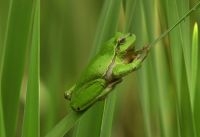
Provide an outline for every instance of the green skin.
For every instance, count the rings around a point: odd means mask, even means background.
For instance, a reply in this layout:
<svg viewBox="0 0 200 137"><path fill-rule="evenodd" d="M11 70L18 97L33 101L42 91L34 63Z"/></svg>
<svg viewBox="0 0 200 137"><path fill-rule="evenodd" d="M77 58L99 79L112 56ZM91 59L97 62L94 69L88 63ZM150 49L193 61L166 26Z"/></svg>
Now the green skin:
<svg viewBox="0 0 200 137"><path fill-rule="evenodd" d="M118 32L116 35L104 44L98 54L91 61L81 76L78 82L71 88L65 92L65 98L70 100L70 105L74 111L84 111L96 102L96 101L104 99L109 92L115 87L115 85L121 82L123 77L133 71L137 70L141 65L141 64L146 57L148 53L149 49L148 47L144 47L143 49L136 51L133 44L136 38L136 36L132 34L128 33L129 34L123 34Z"/></svg>

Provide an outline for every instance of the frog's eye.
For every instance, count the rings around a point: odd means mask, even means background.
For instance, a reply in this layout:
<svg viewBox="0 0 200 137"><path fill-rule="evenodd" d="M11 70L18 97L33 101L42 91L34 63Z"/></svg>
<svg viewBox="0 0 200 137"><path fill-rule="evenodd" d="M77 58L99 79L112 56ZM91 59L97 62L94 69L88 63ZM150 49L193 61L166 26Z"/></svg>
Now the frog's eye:
<svg viewBox="0 0 200 137"><path fill-rule="evenodd" d="M121 37L123 38L119 38L117 41L117 44L119 45L123 45L121 44L125 43L126 39L125 37Z"/></svg>

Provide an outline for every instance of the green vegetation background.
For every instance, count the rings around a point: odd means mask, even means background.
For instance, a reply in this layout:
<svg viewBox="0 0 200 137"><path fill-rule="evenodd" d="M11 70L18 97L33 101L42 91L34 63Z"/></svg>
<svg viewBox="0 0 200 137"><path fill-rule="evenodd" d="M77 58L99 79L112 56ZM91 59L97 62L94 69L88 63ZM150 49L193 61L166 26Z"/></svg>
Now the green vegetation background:
<svg viewBox="0 0 200 137"><path fill-rule="evenodd" d="M55 136L66 133L65 136L82 137L111 137L200 137L200 93L199 95L200 87L198 83L200 76L200 69L198 35L198 28L194 29L194 21L199 25L200 15L200 10L195 11L179 26L153 48L140 70L125 77L123 82L110 94L106 100L96 103L86 114L78 116L70 112L69 104L63 97L64 92L74 84L89 61L98 50L101 44L113 36L116 31L125 32L130 32L136 34L136 48L140 48L151 42L171 26L191 8L198 1L192 0L101 0L40 0L0 0L0 96L0 137L9 137L22 136L27 137L46 136ZM60 124L63 131L53 128L62 120L65 124Z"/></svg>

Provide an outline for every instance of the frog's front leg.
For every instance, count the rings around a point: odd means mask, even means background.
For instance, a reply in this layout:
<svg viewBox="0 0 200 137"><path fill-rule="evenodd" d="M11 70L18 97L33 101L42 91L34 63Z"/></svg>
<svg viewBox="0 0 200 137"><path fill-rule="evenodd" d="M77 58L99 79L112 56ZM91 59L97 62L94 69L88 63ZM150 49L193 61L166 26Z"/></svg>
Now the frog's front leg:
<svg viewBox="0 0 200 137"><path fill-rule="evenodd" d="M125 64L116 64L116 65L113 69L113 70L112 74L114 78L120 78L128 74L133 71L137 70L141 65L143 61L146 57L148 53L148 51L142 51L144 52L140 54L136 54L138 55L129 63Z"/></svg>
<svg viewBox="0 0 200 137"><path fill-rule="evenodd" d="M73 91L75 88L76 84L72 86L69 90L65 91L64 95L65 99L70 100L71 100L71 95Z"/></svg>

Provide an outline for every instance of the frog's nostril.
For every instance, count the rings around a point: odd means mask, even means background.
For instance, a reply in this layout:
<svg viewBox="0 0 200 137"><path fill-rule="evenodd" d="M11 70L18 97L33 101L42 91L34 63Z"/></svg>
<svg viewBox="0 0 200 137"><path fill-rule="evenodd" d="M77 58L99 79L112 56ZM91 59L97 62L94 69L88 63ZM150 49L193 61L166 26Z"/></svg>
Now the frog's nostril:
<svg viewBox="0 0 200 137"><path fill-rule="evenodd" d="M80 111L80 108L78 106L77 111Z"/></svg>

